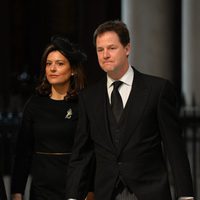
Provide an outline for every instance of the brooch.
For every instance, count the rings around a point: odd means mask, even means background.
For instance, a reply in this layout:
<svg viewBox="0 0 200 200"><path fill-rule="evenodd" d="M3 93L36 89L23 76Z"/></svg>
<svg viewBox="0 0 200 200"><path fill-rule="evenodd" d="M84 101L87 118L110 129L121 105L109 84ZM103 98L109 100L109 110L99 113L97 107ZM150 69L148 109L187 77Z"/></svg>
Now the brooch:
<svg viewBox="0 0 200 200"><path fill-rule="evenodd" d="M72 116L72 109L71 108L67 110L67 114L66 114L65 118L70 119Z"/></svg>

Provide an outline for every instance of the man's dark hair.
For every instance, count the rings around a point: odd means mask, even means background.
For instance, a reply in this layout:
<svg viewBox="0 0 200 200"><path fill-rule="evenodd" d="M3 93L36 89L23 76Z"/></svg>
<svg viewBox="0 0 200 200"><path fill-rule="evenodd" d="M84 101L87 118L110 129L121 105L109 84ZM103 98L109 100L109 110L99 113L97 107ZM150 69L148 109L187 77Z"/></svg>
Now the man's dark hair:
<svg viewBox="0 0 200 200"><path fill-rule="evenodd" d="M130 40L129 31L125 23L119 20L115 20L111 21L107 21L102 24L98 26L93 35L93 43L96 48L96 38L100 35L106 32L115 32L117 34L122 45L125 46L129 43L130 43Z"/></svg>

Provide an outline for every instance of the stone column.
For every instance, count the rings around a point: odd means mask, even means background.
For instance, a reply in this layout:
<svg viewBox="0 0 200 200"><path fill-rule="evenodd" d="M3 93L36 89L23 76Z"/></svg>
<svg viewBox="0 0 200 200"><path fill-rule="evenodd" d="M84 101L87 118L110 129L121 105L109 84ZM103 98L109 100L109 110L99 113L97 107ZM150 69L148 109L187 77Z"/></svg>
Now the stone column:
<svg viewBox="0 0 200 200"><path fill-rule="evenodd" d="M200 16L199 12L200 8L200 1L198 0L183 0L182 7L182 62L182 91L185 98L185 102L187 106L191 106L195 102L196 106L200 106L200 54L200 25Z"/></svg>
<svg viewBox="0 0 200 200"><path fill-rule="evenodd" d="M154 0L149 1L147 0L122 0L122 19L127 25L130 31L132 48L132 54L130 57L130 61L132 65L136 66L139 70L149 74L160 76L174 81L179 81L177 78L177 74L180 74L180 39L176 39L179 31L179 17L175 17L180 14L178 9L178 1Z"/></svg>

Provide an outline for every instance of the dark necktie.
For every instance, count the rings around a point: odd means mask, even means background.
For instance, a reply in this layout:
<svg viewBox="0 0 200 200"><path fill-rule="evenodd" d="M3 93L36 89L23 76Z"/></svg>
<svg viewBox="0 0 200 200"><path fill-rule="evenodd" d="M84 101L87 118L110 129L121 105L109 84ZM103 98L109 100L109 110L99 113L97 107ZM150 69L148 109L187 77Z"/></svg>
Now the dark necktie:
<svg viewBox="0 0 200 200"><path fill-rule="evenodd" d="M119 86L124 82L119 81L115 81L113 84L113 88L114 86L111 96L111 107L114 115L117 121L118 122L121 116L123 109L123 105L121 96L118 90Z"/></svg>

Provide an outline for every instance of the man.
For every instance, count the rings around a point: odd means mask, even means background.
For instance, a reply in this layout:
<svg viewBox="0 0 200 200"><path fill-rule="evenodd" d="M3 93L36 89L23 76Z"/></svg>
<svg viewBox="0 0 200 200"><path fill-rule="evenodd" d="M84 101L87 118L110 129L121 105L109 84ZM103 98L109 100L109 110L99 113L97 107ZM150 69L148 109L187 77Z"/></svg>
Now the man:
<svg viewBox="0 0 200 200"><path fill-rule="evenodd" d="M7 198L4 184L2 176L0 176L0 200L7 200Z"/></svg>
<svg viewBox="0 0 200 200"><path fill-rule="evenodd" d="M128 59L131 50L130 45L129 31L124 23L120 21L109 21L100 25L96 30L94 34L94 41L100 66L108 74L103 79L94 85L84 90L80 95L80 117L75 140L74 149L68 171L67 198L80 200L84 199L88 189L88 176L94 172L91 169L93 158L96 160L94 180L94 191L96 200L172 200L171 196L166 164L166 157L168 157L174 179L174 185L177 198L187 199L193 195L192 182L189 164L182 139L180 127L178 123L178 117L176 97L174 90L171 84L166 80L141 73L129 64Z"/></svg>

